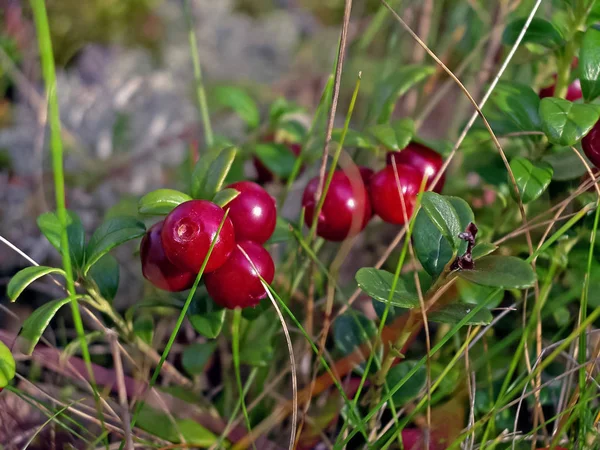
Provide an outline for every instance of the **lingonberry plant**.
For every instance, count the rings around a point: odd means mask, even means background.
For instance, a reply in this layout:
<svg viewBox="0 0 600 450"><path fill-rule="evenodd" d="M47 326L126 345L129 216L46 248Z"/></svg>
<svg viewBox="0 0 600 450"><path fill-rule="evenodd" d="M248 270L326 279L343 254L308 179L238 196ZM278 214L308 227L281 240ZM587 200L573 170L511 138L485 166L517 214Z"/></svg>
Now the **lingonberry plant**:
<svg viewBox="0 0 600 450"><path fill-rule="evenodd" d="M344 1L344 14L328 9L337 2L321 2L328 18L343 17L335 70L320 87L320 100L303 106L282 97L235 86L204 86L191 3L184 1L196 94L205 142L160 186L137 199L137 209L123 216L113 212L93 230L76 210L66 210L61 124L52 45L44 0L31 0L48 100L56 210L39 215L36 225L63 261L61 267L34 264L15 273L6 288L8 299L25 303L25 290L42 278L49 278L60 294L37 308L21 323L17 337L0 329L0 396L19 396L45 414L39 428L23 434L32 443L48 424L78 448L345 449L600 449L598 379L600 304L598 297L600 270L596 239L600 220L598 173L600 162L600 1L588 0L555 2L515 1L380 2L379 9ZM243 134L212 126L217 114L228 114L243 125ZM123 293L125 283L143 288ZM72 320L60 311L70 303ZM70 389L46 389L53 383Z"/></svg>

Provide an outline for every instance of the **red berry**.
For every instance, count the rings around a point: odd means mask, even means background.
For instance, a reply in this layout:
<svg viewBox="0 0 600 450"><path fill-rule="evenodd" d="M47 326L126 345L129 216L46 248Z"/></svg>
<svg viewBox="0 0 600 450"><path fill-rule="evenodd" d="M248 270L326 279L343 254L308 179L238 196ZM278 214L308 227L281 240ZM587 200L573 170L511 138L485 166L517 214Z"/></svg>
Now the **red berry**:
<svg viewBox="0 0 600 450"><path fill-rule="evenodd" d="M416 168L406 165L400 164L395 166L398 174L399 186L396 181L394 167L390 165L374 175L371 180L371 198L375 212L378 215L386 222L397 224L405 224L405 218L401 198L399 194L400 189L406 210L406 215L409 219L412 214L414 205L421 183L421 174Z"/></svg>
<svg viewBox="0 0 600 450"><path fill-rule="evenodd" d="M359 166L359 171L364 184L367 190L371 179L374 174L374 170L364 166Z"/></svg>
<svg viewBox="0 0 600 450"><path fill-rule="evenodd" d="M224 216L224 211L218 206L208 201L202 200L191 200L181 204L171 211L164 221L161 237L166 256L174 264L184 270L198 273L203 263L211 244L217 233L220 224ZM235 237L234 228L231 220L227 217L218 237L205 269L205 273L213 271L223 265L235 246Z"/></svg>
<svg viewBox="0 0 600 450"><path fill-rule="evenodd" d="M596 167L600 168L600 121L598 121L592 128L588 133L582 140L582 147L585 153L588 158Z"/></svg>
<svg viewBox="0 0 600 450"><path fill-rule="evenodd" d="M576 79L568 86L567 91L565 98L570 101L575 101L582 98L582 93L581 89L580 80ZM555 88L556 84L553 84L545 87L540 90L539 95L540 98L553 97L555 92ZM557 75L554 75L555 80Z"/></svg>
<svg viewBox="0 0 600 450"><path fill-rule="evenodd" d="M243 308L257 305L267 294L262 284L258 274L269 284L273 281L275 269L273 261L269 253L259 244L249 241L239 242L224 265L215 271L208 274L204 278L207 291L216 303L226 308L233 309L237 307ZM248 259L252 260L252 265Z"/></svg>
<svg viewBox="0 0 600 450"><path fill-rule="evenodd" d="M415 142L411 142L408 146L399 152L388 152L386 159L387 164L390 165L393 157L397 165L402 164L415 167L422 176L428 175L428 189L442 167L444 162L442 156L438 153L430 148ZM435 186L434 191L438 193L442 191L445 180L445 175L442 176Z"/></svg>
<svg viewBox="0 0 600 450"><path fill-rule="evenodd" d="M364 185L356 180L353 183L343 171L335 171L318 219L317 230L317 235L331 241L341 241L348 237L356 234L365 228L371 216L371 205L368 194ZM311 227L315 210L318 200L314 198L318 188L319 178L315 176L307 185L303 195L302 204L305 208L305 224Z"/></svg>
<svg viewBox="0 0 600 450"><path fill-rule="evenodd" d="M191 288L196 278L196 274L192 272L182 270L170 262L167 258L164 251L161 239L161 231L163 227L163 220L151 227L141 241L140 253L142 268L142 272L145 278L158 288L164 290L173 292L182 291Z"/></svg>
<svg viewBox="0 0 600 450"><path fill-rule="evenodd" d="M240 193L236 198L226 205L225 209L229 209L229 216L235 229L236 241L242 241L247 240L262 243L266 242L272 235L276 225L277 215L276 205L274 199L261 187L257 184L249 181L240 181L232 184L226 187L238 190Z"/></svg>
<svg viewBox="0 0 600 450"><path fill-rule="evenodd" d="M273 181L274 177L273 173L256 157L254 157L253 160L254 165L257 172L257 183L264 184ZM302 148L300 144L296 143L286 142L281 142L297 157L301 152ZM267 143L275 141L275 137L273 133L263 138L263 142Z"/></svg>

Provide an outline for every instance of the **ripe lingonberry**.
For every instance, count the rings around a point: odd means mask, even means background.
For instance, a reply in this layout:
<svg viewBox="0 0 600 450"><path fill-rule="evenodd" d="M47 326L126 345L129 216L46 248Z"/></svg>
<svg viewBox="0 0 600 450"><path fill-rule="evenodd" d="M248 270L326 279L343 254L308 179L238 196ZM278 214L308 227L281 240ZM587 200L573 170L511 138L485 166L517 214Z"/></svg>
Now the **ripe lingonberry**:
<svg viewBox="0 0 600 450"><path fill-rule="evenodd" d="M432 149L416 142L411 142L408 146L399 152L389 152L386 156L386 163L391 166L392 158L398 164L408 165L416 168L421 175L421 179L427 174L428 183L427 188L429 188L443 165L443 159L441 155ZM445 180L445 175L442 176L435 186L434 191L438 193L442 191Z"/></svg>
<svg viewBox="0 0 600 450"><path fill-rule="evenodd" d="M277 215L276 205L274 199L261 187L257 184L249 181L240 181L232 184L226 187L238 190L240 194L224 207L230 211L228 216L231 220L235 229L236 241L242 241L247 240L262 243L266 242L272 235L276 225Z"/></svg>
<svg viewBox="0 0 600 450"><path fill-rule="evenodd" d="M600 168L600 121L598 121L592 128L588 133L582 140L582 147L585 153L588 158L596 167Z"/></svg>
<svg viewBox="0 0 600 450"><path fill-rule="evenodd" d="M570 101L575 101L582 98L582 93L581 89L580 80L576 79L568 86L567 91L565 98ZM539 98L553 97L555 92L556 83L554 83L541 89L539 93ZM555 80L557 75L554 75Z"/></svg>
<svg viewBox="0 0 600 450"><path fill-rule="evenodd" d="M161 240L161 231L163 227L163 220L150 228L142 239L140 249L140 254L143 276L155 286L160 289L173 292L182 291L191 288L196 278L196 274L192 272L183 270L171 263L166 256L163 247Z"/></svg>
<svg viewBox="0 0 600 450"><path fill-rule="evenodd" d="M365 228L372 214L371 203L365 185L357 180L351 181L343 171L335 171L324 202L318 218L317 227L317 234L325 239L333 241L341 241L348 237L356 234ZM305 222L307 226L311 227L318 199L314 198L318 188L319 178L315 177L306 186L301 203L305 208Z"/></svg>
<svg viewBox="0 0 600 450"><path fill-rule="evenodd" d="M195 272L199 272L212 242L216 235L220 224L224 216L224 211L218 206L209 201L201 200L190 200L179 205L168 214L165 220L161 234L162 242L167 258L174 264L184 270ZM235 238L234 227L228 216L216 240L215 245L205 268L205 273L213 271L223 265L235 246Z"/></svg>
<svg viewBox="0 0 600 450"><path fill-rule="evenodd" d="M369 187L370 180L374 174L374 170L370 168L363 166L359 166L358 168L362 179L365 186L368 191Z"/></svg>
<svg viewBox="0 0 600 450"><path fill-rule="evenodd" d="M384 221L395 224L405 224L405 218L402 202L403 200L406 212L406 217L410 218L412 214L417 194L418 194L421 182L421 174L417 168L408 165L398 164L396 166L398 177L398 184L396 181L394 167L390 165L375 174L371 179L370 187L371 199L375 213L381 217ZM402 200L400 195L400 191L402 193Z"/></svg>
<svg viewBox="0 0 600 450"><path fill-rule="evenodd" d="M257 174L257 183L264 184L273 181L274 177L273 173L256 157L254 157L253 161ZM301 153L302 147L300 144L296 143L286 142L282 142L287 148L287 149L297 157ZM275 134L269 134L263 138L263 142L268 143L275 141ZM286 180L282 180L283 182L288 181Z"/></svg>
<svg viewBox="0 0 600 450"><path fill-rule="evenodd" d="M258 275L270 284L274 277L275 267L270 254L259 244L249 241L244 241L238 243L227 261L218 269L206 275L204 279L208 293L216 303L226 308L233 309L237 307L243 308L257 305L267 294Z"/></svg>

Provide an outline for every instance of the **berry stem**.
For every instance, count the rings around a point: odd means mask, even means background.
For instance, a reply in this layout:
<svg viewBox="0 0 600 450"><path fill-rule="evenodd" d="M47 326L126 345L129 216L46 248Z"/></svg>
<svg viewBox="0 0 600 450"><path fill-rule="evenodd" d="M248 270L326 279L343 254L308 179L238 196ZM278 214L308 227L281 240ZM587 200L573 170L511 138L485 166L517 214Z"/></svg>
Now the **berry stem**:
<svg viewBox="0 0 600 450"><path fill-rule="evenodd" d="M197 38L194 26L192 10L189 0L184 0L184 11L188 30L190 50L194 73L194 78L196 86L196 91L198 104L202 119L205 137L205 142L207 147L212 147L214 141L204 86L198 51Z"/></svg>
<svg viewBox="0 0 600 450"><path fill-rule="evenodd" d="M67 288L70 299L73 321L80 343L83 357L86 367L103 431L105 431L104 419L91 362L90 354L85 335L84 327L77 300L67 230L67 214L65 196L65 187L63 163L63 146L61 136L61 129L60 114L57 96L55 65L47 13L44 0L30 0L36 28L43 76L47 93L48 107L48 117L50 128L50 141L54 179L56 206L56 213L61 225L61 253ZM108 440L104 441L108 449Z"/></svg>

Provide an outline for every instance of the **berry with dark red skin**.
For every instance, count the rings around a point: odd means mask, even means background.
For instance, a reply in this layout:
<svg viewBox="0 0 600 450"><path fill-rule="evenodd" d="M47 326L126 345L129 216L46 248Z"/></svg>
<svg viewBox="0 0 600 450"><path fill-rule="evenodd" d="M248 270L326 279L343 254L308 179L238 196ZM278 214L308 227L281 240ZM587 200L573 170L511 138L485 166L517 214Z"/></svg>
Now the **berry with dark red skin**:
<svg viewBox="0 0 600 450"><path fill-rule="evenodd" d="M256 157L254 157L253 161L257 174L257 183L264 184L273 181L274 177L273 173ZM300 144L296 143L286 142L281 142L286 146L288 150L292 152L296 157L300 155L302 148ZM270 134L263 138L263 142L267 143L274 142L275 138L274 134ZM281 181L287 181L286 179Z"/></svg>
<svg viewBox="0 0 600 450"><path fill-rule="evenodd" d="M385 222L396 224L405 224L405 218L401 198L399 194L399 187L395 179L394 167L390 165L378 172L372 177L370 185L371 199L375 213L381 217ZM412 214L416 197L419 191L422 178L420 173L417 168L408 165L398 164L396 168L398 175L400 189L406 210L406 215L409 219Z"/></svg>
<svg viewBox="0 0 600 450"><path fill-rule="evenodd" d="M427 188L429 188L444 164L442 156L432 149L416 142L411 142L408 146L399 152L388 152L386 159L387 164L391 166L393 158L397 165L402 164L415 167L423 178L427 172L428 180ZM445 175L442 176L435 186L434 191L438 193L442 191L445 181Z"/></svg>
<svg viewBox="0 0 600 450"><path fill-rule="evenodd" d="M588 133L582 140L582 147L585 153L588 158L596 167L600 168L600 121L598 121L592 128Z"/></svg>
<svg viewBox="0 0 600 450"><path fill-rule="evenodd" d="M233 309L237 307L243 308L255 306L267 295L258 274L270 285L274 277L275 269L273 261L269 253L259 244L249 241L244 241L238 243L227 261L217 270L206 275L204 279L208 293L216 303L226 308Z"/></svg>
<svg viewBox="0 0 600 450"><path fill-rule="evenodd" d="M229 211L229 216L234 226L237 241L243 241L247 240L262 243L266 242L272 235L276 225L277 213L275 201L262 187L255 183L248 181L240 181L232 184L226 187L235 189L241 193L224 207Z"/></svg>
<svg viewBox="0 0 600 450"><path fill-rule="evenodd" d="M565 95L566 100L572 101L572 102L582 98L582 94L581 87L579 79L576 79L568 86L566 96ZM540 98L552 97L554 96L556 84L553 84L545 87L540 90L539 95ZM554 75L555 80L557 75Z"/></svg>
<svg viewBox="0 0 600 450"><path fill-rule="evenodd" d="M165 219L161 234L162 241L166 256L174 264L184 270L198 273L203 263L225 213L220 207L211 202L203 200L190 200L179 205L169 213ZM204 271L206 273L213 271L223 265L235 247L235 237L234 228L231 220L227 217L220 232Z"/></svg>
<svg viewBox="0 0 600 450"><path fill-rule="evenodd" d="M359 166L358 168L362 179L364 184L368 191L369 187L370 179L371 179L375 172L371 169L367 167L363 166Z"/></svg>
<svg viewBox="0 0 600 450"><path fill-rule="evenodd" d="M317 226L317 235L331 241L341 241L352 235L356 234L364 229L372 215L371 203L365 185L357 180L353 183L343 171L335 171L319 216ZM303 195L302 204L305 208L305 222L308 227L312 226L315 209L318 201L315 197L318 188L319 178L315 176L307 185Z"/></svg>
<svg viewBox="0 0 600 450"><path fill-rule="evenodd" d="M163 220L150 228L142 239L140 249L140 255L142 268L142 272L145 278L158 288L164 290L174 292L182 291L191 288L196 278L196 274L192 272L182 270L170 262L166 256L163 247L161 239L161 232L163 225Z"/></svg>

